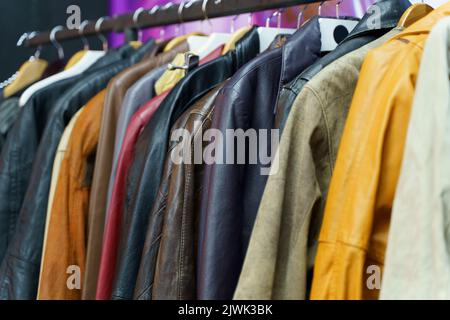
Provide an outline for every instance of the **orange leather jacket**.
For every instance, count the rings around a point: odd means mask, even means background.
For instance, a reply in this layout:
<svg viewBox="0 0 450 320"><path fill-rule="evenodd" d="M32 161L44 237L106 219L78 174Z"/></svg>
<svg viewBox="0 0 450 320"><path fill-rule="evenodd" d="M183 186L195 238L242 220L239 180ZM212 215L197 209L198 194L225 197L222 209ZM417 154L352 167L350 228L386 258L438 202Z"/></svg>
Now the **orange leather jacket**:
<svg viewBox="0 0 450 320"><path fill-rule="evenodd" d="M41 273L41 285L39 289L39 300L80 300L81 298L86 259L87 227L90 194L95 156L98 142L104 101L106 90L103 90L90 100L81 113L74 126L60 170L49 223L47 239L44 252L44 258ZM69 266L78 266L80 271L79 288L74 278L74 282L70 281L71 273L67 273ZM68 281L76 286L69 288Z"/></svg>

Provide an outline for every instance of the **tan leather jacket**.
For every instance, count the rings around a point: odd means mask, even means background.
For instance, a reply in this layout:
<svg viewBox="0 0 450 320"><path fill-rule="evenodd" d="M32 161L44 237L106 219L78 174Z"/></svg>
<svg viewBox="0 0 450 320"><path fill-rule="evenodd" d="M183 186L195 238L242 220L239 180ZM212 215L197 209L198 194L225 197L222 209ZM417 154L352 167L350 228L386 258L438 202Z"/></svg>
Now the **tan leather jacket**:
<svg viewBox="0 0 450 320"><path fill-rule="evenodd" d="M277 154L279 166L273 168L272 174L269 178L261 203L237 289L235 293L235 299L305 299L311 282L306 280L314 262L320 228L322 222L324 207L340 141L363 61L369 50L381 45L400 31L392 30L391 32L361 48L346 55L327 66L305 85L295 101L287 121Z"/></svg>

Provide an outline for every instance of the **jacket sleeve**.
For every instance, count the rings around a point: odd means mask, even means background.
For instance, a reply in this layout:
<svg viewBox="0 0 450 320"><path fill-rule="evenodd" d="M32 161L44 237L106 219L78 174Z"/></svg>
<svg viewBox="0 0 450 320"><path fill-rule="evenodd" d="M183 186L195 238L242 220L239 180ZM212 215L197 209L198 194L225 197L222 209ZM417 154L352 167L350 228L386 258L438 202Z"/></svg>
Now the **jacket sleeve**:
<svg viewBox="0 0 450 320"><path fill-rule="evenodd" d="M319 100L310 89L305 88L296 99L293 109L289 116L262 200L238 285L234 298L254 300L264 299L306 299L306 280L308 268L308 253L311 253L308 242L311 217L323 211L324 191L315 172L322 168L316 168L315 157L315 152L327 154L328 147L327 137ZM303 107L308 104L308 108ZM328 175L331 176L330 169Z"/></svg>
<svg viewBox="0 0 450 320"><path fill-rule="evenodd" d="M402 168L393 208L381 294L381 299L450 299L448 288L450 283L450 254L448 250L450 190L450 130L448 56L447 40L450 23L450 19L446 19L431 33L425 49L418 78Z"/></svg>
<svg viewBox="0 0 450 320"><path fill-rule="evenodd" d="M378 299L380 282L383 265L392 205L403 155L405 139L413 96L417 70L421 57L421 48L412 42L395 39L368 53L362 68L340 146L327 200L324 218L320 234L318 250L315 264L311 298L321 300L329 299L340 300Z"/></svg>

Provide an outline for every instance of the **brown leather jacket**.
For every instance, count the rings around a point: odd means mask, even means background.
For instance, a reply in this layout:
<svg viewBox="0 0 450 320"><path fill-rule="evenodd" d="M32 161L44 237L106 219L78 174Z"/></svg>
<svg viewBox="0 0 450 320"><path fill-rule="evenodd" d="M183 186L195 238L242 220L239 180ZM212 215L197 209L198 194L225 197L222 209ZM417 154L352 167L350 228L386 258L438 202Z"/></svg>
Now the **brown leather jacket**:
<svg viewBox="0 0 450 320"><path fill-rule="evenodd" d="M187 43L183 42L171 50L160 54L155 57L150 57L125 70L110 81L107 91L101 128L99 146L97 153L94 175L91 193L91 200L89 210L89 231L85 287L83 294L83 299L94 299L95 297L103 235L105 217L107 205L107 197L109 181L112 167L112 159L114 151L115 137L116 126L123 100L128 89L140 78L145 74L150 71L173 60L178 53L187 51L188 47Z"/></svg>
<svg viewBox="0 0 450 320"><path fill-rule="evenodd" d="M214 100L223 85L219 85L196 103L180 117L171 130L171 137L180 137L175 132L180 129L189 132L190 136L183 145L179 139L171 139L169 151L166 158L165 168L157 199L153 208L137 281L134 298L145 300L155 299L160 300L181 300L196 299L196 265L197 215L200 198L203 169L202 164L194 164L194 146L200 143L202 154L203 150L202 143L203 139L202 134L210 128L212 115L214 111ZM187 153L180 153L180 146L190 144L191 152ZM176 155L180 156L181 162L173 162Z"/></svg>

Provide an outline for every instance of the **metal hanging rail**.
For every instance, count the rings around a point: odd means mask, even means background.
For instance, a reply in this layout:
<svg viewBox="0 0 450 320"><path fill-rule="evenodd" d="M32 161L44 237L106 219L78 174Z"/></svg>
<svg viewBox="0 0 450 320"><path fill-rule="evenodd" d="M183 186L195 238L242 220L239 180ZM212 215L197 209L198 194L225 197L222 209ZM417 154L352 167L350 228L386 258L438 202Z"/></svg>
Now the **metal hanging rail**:
<svg viewBox="0 0 450 320"><path fill-rule="evenodd" d="M285 8L305 4L332 1L330 0L321 1L319 0L210 0L208 1L198 0L196 1L184 1L179 5L175 5L170 3L164 6L142 11L138 14L131 13L111 18L105 17L99 25L96 21L91 21L83 26L83 30L63 28L56 33L55 37L58 42L71 39L98 34L98 33L121 32L125 30L134 28L141 29L201 20L205 19L204 3L208 18L215 18L274 9ZM23 40L23 45L27 47L34 47L50 43L50 32L36 33L31 39Z"/></svg>

